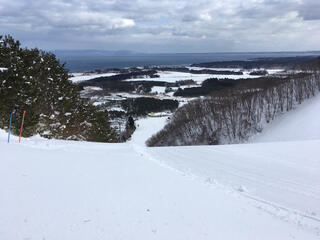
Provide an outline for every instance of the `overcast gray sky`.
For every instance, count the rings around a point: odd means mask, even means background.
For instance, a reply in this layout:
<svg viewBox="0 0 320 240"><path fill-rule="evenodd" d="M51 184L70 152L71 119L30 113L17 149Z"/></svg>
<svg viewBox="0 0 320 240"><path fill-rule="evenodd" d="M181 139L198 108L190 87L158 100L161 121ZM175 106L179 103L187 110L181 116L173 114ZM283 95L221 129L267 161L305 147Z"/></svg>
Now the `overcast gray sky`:
<svg viewBox="0 0 320 240"><path fill-rule="evenodd" d="M46 50L63 49L93 49L116 50L133 50L143 52L206 52L229 51L277 51L300 50L320 50L320 0L0 0L0 34L10 34L21 41L25 46L32 47L36 46Z"/></svg>

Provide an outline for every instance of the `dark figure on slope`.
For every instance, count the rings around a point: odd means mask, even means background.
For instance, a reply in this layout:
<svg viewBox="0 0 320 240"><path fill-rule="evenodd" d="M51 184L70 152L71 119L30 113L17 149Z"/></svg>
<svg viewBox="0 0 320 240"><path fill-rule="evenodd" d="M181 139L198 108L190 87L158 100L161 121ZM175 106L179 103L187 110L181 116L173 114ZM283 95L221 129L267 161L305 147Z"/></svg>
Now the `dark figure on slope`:
<svg viewBox="0 0 320 240"><path fill-rule="evenodd" d="M136 129L135 122L132 116L129 116L127 120L126 125L125 131L120 134L121 136L120 135L121 142L124 142L131 138L132 135Z"/></svg>
<svg viewBox="0 0 320 240"><path fill-rule="evenodd" d="M131 116L130 115L127 121L127 125L126 123L127 126L126 127L131 130L135 130L136 126L135 128L135 123L133 117Z"/></svg>

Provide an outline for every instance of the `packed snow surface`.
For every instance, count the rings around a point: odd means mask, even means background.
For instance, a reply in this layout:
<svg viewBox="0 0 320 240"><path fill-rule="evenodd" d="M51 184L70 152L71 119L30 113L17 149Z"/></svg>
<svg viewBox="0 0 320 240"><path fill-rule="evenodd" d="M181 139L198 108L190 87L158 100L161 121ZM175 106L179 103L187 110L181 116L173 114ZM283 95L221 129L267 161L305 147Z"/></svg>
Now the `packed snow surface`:
<svg viewBox="0 0 320 240"><path fill-rule="evenodd" d="M163 127L167 118L146 118L138 121L136 130L130 142L119 144L111 144L50 140L46 140L39 137L23 139L20 145L17 138L13 136L9 145L5 131L0 130L0 239L10 240L23 239L169 239L301 239L320 239L320 174L320 126L314 126L319 135L311 140L304 140L297 137L294 141L218 146L169 147L155 148L146 148L144 141ZM320 98L315 98L292 112L295 118L303 118L305 127L312 118L320 118L316 111L320 105ZM288 128L293 120L288 118ZM285 134L288 129L277 134Z"/></svg>

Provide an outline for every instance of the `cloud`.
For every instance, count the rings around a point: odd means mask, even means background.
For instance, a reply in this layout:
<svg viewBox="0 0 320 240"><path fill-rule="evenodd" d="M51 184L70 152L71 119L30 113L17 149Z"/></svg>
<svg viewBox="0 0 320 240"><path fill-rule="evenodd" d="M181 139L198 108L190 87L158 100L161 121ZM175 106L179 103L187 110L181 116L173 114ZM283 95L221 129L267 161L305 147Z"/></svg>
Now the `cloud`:
<svg viewBox="0 0 320 240"><path fill-rule="evenodd" d="M299 11L300 16L305 20L320 20L320 2L315 0L304 0L301 4Z"/></svg>
<svg viewBox="0 0 320 240"><path fill-rule="evenodd" d="M122 49L157 52L176 51L182 52L235 51L296 50L313 49L319 49L317 43L320 39L320 2L316 0L201 0L194 1L186 0L56 0L47 1L43 0L0 0L0 28L2 34L10 33L27 45L36 46L47 49L88 48L100 48L113 50Z"/></svg>

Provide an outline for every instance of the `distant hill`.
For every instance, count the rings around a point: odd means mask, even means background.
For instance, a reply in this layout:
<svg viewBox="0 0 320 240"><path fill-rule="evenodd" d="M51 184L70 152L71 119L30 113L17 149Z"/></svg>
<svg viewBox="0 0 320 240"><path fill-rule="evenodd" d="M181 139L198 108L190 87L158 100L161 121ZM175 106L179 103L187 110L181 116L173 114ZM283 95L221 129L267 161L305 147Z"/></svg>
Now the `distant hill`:
<svg viewBox="0 0 320 240"><path fill-rule="evenodd" d="M113 51L101 50L87 49L89 50L58 50L50 51L59 57L72 56L125 56L140 55L145 53L142 53L126 50Z"/></svg>
<svg viewBox="0 0 320 240"><path fill-rule="evenodd" d="M317 58L317 56L312 55L308 56L304 56L286 57L279 57L257 58L248 60L238 61L223 61L207 62L192 64L192 66L197 67L220 68L241 68L245 69L264 68L294 68L298 67L303 64L307 63Z"/></svg>

